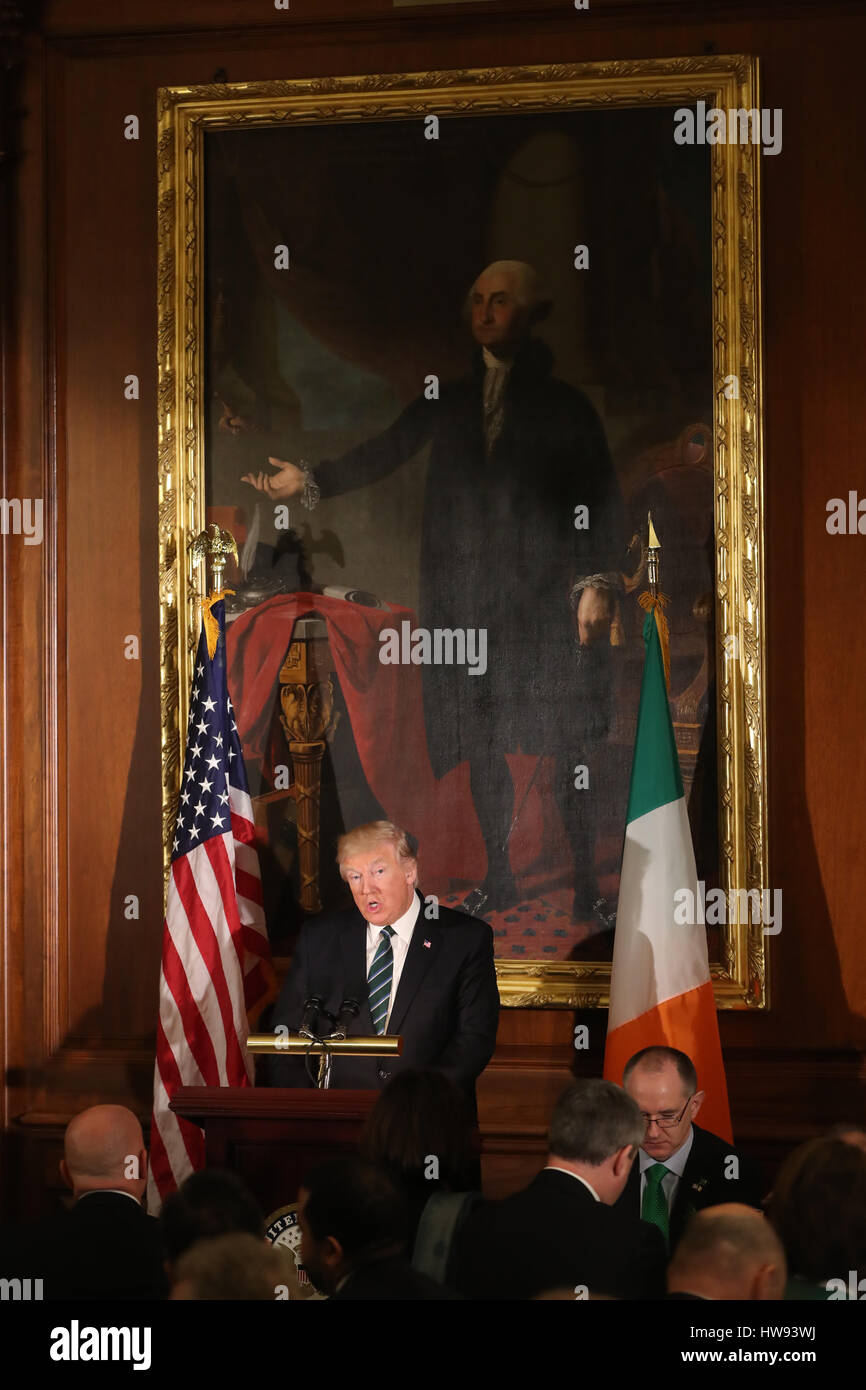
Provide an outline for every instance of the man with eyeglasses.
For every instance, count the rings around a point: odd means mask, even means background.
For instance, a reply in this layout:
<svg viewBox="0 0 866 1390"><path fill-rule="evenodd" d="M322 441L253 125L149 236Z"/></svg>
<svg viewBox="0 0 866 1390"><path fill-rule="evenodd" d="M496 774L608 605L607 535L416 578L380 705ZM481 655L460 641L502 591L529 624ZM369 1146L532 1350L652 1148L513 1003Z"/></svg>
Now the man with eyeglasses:
<svg viewBox="0 0 866 1390"><path fill-rule="evenodd" d="M724 1203L740 1203L760 1209L764 1186L760 1166L716 1135L693 1123L704 1099L692 1061L685 1053L665 1046L647 1047L630 1058L623 1073L623 1087L640 1109L646 1128L644 1139L626 1185L617 1205L658 1227L673 1250L693 1212Z"/></svg>

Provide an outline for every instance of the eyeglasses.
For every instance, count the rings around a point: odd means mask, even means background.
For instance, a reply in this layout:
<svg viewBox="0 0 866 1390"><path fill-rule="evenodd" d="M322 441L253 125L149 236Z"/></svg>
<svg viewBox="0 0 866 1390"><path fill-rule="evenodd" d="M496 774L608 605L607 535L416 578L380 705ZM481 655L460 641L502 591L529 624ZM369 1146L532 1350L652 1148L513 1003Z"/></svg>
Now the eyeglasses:
<svg viewBox="0 0 866 1390"><path fill-rule="evenodd" d="M686 1109L693 1095L689 1095L680 1113L672 1116L670 1112L663 1112L658 1116L649 1115L644 1112L640 1112L647 1129L654 1123L661 1130L665 1131L673 1129L682 1121Z"/></svg>

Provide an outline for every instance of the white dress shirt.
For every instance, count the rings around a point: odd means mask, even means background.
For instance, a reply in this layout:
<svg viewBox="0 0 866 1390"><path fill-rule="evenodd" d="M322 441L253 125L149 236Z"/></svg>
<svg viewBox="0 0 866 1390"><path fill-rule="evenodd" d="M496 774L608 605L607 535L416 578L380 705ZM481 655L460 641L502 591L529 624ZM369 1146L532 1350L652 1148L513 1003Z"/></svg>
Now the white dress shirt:
<svg viewBox="0 0 866 1390"><path fill-rule="evenodd" d="M666 1198L669 1214L672 1209L675 1196L693 1143L694 1133L691 1125L685 1142L665 1160L657 1159L648 1154L641 1148L639 1152L640 1176L640 1202L642 1210L644 1192L646 1185L646 1171L659 1161L670 1171L662 1178L661 1186Z"/></svg>
<svg viewBox="0 0 866 1390"><path fill-rule="evenodd" d="M592 1195L595 1201L600 1202L601 1200L598 1194L589 1182L580 1175L568 1169L552 1164L547 1164L544 1171L554 1171L566 1173L584 1185Z"/></svg>
<svg viewBox="0 0 866 1390"><path fill-rule="evenodd" d="M387 1033L390 1016L402 971L412 938L415 925L421 909L421 900L417 893L413 893L412 903L406 912L394 922L390 924L394 933L391 939L393 955L393 971L391 993L383 1032ZM366 963L368 976L380 939L383 927L367 922L367 935Z"/></svg>

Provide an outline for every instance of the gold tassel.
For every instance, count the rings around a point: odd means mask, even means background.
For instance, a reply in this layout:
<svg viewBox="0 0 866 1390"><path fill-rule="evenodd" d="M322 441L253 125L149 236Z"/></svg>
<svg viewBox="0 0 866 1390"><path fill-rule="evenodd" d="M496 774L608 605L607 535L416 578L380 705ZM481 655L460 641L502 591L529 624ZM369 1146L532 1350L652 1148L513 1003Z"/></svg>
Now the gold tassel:
<svg viewBox="0 0 866 1390"><path fill-rule="evenodd" d="M611 624L610 635L610 645L617 647L625 645L625 638L622 623L620 600L616 599L614 606L614 612Z"/></svg>
<svg viewBox="0 0 866 1390"><path fill-rule="evenodd" d="M661 592L655 597L648 592L644 592L639 598L638 602L643 609L648 612L653 611L661 647L667 691L670 692L670 658L669 625L663 611L664 607L669 603L669 597Z"/></svg>
<svg viewBox="0 0 866 1390"><path fill-rule="evenodd" d="M228 589L216 592L208 598L201 599L202 617L205 629L209 658L213 660L219 636L219 624L212 612L212 606L228 595L233 595L235 591Z"/></svg>

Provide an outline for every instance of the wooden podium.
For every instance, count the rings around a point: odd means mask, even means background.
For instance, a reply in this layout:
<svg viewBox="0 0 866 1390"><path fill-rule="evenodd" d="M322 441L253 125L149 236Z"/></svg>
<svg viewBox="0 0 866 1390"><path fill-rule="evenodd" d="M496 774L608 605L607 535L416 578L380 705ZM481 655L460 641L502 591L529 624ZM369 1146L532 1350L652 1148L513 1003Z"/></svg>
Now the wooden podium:
<svg viewBox="0 0 866 1390"><path fill-rule="evenodd" d="M357 1153L362 1126L380 1094L378 1090L180 1087L169 1105L173 1112L205 1130L207 1166L229 1169L243 1178L257 1198L265 1216L295 1201L304 1175L320 1161Z"/></svg>

